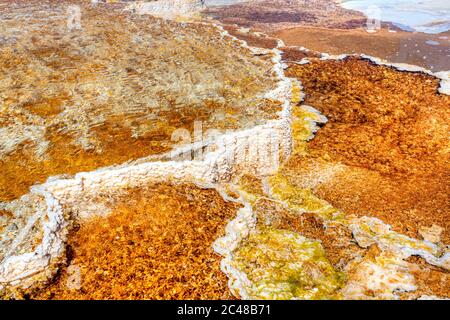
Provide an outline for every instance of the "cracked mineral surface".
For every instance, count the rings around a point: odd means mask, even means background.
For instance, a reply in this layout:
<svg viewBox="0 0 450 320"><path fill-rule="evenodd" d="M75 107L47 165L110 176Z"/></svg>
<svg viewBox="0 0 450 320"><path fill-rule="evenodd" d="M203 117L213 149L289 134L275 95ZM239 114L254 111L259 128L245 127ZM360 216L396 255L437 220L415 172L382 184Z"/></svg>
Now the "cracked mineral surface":
<svg viewBox="0 0 450 320"><path fill-rule="evenodd" d="M253 10L255 2L230 6L241 26L224 24L202 17L200 1L157 0L152 2L88 1L0 1L0 210L0 299L423 299L450 298L449 200L449 118L448 73L436 74L414 66L396 65L366 55L332 56L300 47L288 46L273 36L242 27L242 20L273 26L289 25L299 13L294 7L274 8L285 1L259 1L270 15L263 17ZM305 8L313 25L323 25L328 15L322 1L311 1ZM339 9L335 18L346 25L361 14ZM215 7L210 10L223 22L226 9Z"/></svg>

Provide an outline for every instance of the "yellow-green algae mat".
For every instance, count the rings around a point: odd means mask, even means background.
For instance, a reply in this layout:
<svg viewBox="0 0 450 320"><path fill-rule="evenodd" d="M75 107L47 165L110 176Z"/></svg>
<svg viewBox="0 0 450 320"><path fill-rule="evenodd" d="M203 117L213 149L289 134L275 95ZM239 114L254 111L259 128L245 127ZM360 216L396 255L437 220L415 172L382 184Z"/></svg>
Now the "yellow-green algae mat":
<svg viewBox="0 0 450 320"><path fill-rule="evenodd" d="M244 245L237 250L234 255L234 262L236 267L247 274L250 281L256 285L247 290L252 299L327 299L336 298L335 292L344 282L343 273L336 271L327 259L324 250L319 242L307 239L295 232L268 227L264 227L251 234Z"/></svg>
<svg viewBox="0 0 450 320"><path fill-rule="evenodd" d="M292 184L283 164L275 175L262 179L266 185L259 188L243 183L242 179L237 182L237 191L255 212L255 203L262 199L278 203L287 210L299 216L307 212L312 213L323 221L325 225L339 225L348 230L364 253L352 258L344 267L336 268L329 260L320 240L309 239L294 231L279 229L263 223L256 223L246 239L231 253L231 259L225 259L231 268L224 268L230 277L230 288L243 298L256 299L399 299L399 293L417 290L414 279L409 271L408 265L404 260L412 255L420 255L429 263L448 270L449 253L433 243L410 238L392 231L389 226L377 219L368 217L357 218L352 216L347 216L323 200L316 197L310 189L300 188ZM318 129L316 123L325 123L327 119L310 107L296 105L292 111L293 119L292 130L294 141L294 154L307 154L307 142ZM259 218L253 212L255 220Z"/></svg>

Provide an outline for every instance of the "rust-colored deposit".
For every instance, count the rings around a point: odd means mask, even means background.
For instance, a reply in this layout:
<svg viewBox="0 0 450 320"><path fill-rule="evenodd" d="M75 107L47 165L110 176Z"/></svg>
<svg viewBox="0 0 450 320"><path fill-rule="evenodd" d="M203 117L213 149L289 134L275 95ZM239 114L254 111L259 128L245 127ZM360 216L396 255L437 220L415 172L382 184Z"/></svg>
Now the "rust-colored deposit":
<svg viewBox="0 0 450 320"><path fill-rule="evenodd" d="M342 61L310 59L311 63L304 65L291 65L287 72L288 76L295 77L302 81L306 95L305 103L314 107L328 117L329 121L309 144L309 154L299 153L293 156L283 170L292 183L311 189L320 197L349 214L374 216L392 225L393 229L407 235L420 238L421 230L436 225L443 229L440 239L444 244L450 241L450 208L448 200L450 196L449 136L450 122L450 96L437 94L438 80L430 76L418 73L401 72L391 68L374 65L367 61L355 58L350 58Z"/></svg>
<svg viewBox="0 0 450 320"><path fill-rule="evenodd" d="M166 184L159 184L143 189L132 189L123 194L107 217L96 217L80 225L70 238L68 244L70 248L69 271L65 268L48 288L35 294L31 298L46 299L228 299L233 298L227 287L227 278L220 270L220 257L213 252L212 242L224 234L224 227L235 215L239 205L231 202L226 202L217 191L210 189L203 189L191 184L176 185ZM74 266L80 270L80 288L72 287Z"/></svg>

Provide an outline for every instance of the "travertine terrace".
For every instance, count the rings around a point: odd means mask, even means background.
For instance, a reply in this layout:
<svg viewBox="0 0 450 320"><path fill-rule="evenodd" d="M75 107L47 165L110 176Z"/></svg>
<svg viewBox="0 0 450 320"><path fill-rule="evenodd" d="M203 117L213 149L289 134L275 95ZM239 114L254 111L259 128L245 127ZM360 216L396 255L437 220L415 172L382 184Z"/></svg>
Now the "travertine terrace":
<svg viewBox="0 0 450 320"><path fill-rule="evenodd" d="M369 56L331 56L301 48L285 47L279 39L202 19L191 1L171 12L177 1L146 3L104 3L51 1L20 3L3 1L0 8L1 44L0 168L0 259L0 298L65 299L408 299L450 297L450 260L448 225L448 130L448 74L436 74L409 66L394 66ZM66 19L75 13L75 22Z"/></svg>
<svg viewBox="0 0 450 320"><path fill-rule="evenodd" d="M277 52L250 48L217 26L200 22L178 22L133 12L128 4L93 4L81 2L77 10L82 13L79 27L67 28L67 4L51 1L5 7L3 13L5 47L2 51L4 67L2 163L1 200L12 200L1 203L2 223L0 283L9 287L26 287L40 279L46 280L55 270L49 267L64 255L66 236L72 220L86 219L106 208L95 201L96 197L112 197L124 187L140 187L159 181L181 180L211 183L221 179L229 179L237 169L257 172L270 162L259 165L257 151L269 149L268 144L275 146L273 158L285 157L290 153L289 114L291 82L284 78Z"/></svg>
<svg viewBox="0 0 450 320"><path fill-rule="evenodd" d="M262 94L274 87L275 79L271 72L270 58L255 58L243 47L213 27L199 24L185 26L172 21L129 13L124 6L112 10L101 5L82 7L81 29L68 30L66 5L47 2L33 5L28 2L3 9L1 18L3 34L2 61L2 94L0 158L3 173L0 182L0 200L12 200L26 193L31 185L45 181L48 177L61 174L73 174L169 151L177 141L171 141L171 135L177 129L193 130L194 121L201 121L204 131L210 128L221 130L248 128L275 117L281 106Z"/></svg>

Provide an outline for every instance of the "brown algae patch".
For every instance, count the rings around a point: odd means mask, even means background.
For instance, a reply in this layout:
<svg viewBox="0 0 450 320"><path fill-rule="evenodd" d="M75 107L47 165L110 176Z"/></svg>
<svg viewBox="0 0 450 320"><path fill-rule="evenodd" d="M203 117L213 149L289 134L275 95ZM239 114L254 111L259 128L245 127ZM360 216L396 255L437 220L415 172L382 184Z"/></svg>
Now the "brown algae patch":
<svg viewBox="0 0 450 320"><path fill-rule="evenodd" d="M191 184L174 185L170 184L157 184L145 188L131 189L121 195L106 217L95 217L79 225L69 238L68 244L70 253L70 268L63 268L58 277L45 289L32 295L33 299L228 299L233 298L228 289L226 276L220 271L220 257L214 253L211 246L213 241L224 233L224 228L228 220L232 219L240 205L225 201L214 189L203 189ZM66 285L73 282L74 269L79 271L79 289Z"/></svg>
<svg viewBox="0 0 450 320"><path fill-rule="evenodd" d="M450 126L450 97L436 93L440 81L425 74L402 72L357 58L348 58L342 61L311 59L310 64L289 66L287 76L295 77L301 81L306 95L305 103L314 107L327 117L328 121L317 133L314 139L305 146L305 153L292 156L281 170L283 174L294 187L310 188L316 196L328 202L336 208L350 214L361 216L366 215L376 217L393 226L394 230L413 237L419 238L418 229L436 224L444 229L441 238L443 243L448 243L450 228L448 199L450 195L448 134ZM318 179L316 173L323 178Z"/></svg>
<svg viewBox="0 0 450 320"><path fill-rule="evenodd" d="M308 49L303 49L303 50L297 47L283 47L279 49L283 51L282 56L284 61L289 62L298 62L306 58L320 58L320 54L314 51L306 50Z"/></svg>

